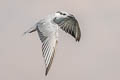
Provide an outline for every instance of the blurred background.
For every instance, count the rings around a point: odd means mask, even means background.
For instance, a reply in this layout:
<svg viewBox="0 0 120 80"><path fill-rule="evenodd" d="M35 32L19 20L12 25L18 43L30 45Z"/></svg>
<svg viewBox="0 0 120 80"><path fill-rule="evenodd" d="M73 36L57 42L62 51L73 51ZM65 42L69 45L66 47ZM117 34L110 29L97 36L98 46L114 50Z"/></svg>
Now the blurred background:
<svg viewBox="0 0 120 80"><path fill-rule="evenodd" d="M120 80L120 1L118 0L62 0L0 0L0 80ZM59 41L57 47L56 54L51 68L49 72L47 77L45 77L45 71L44 60L42 56L41 45L41 43L37 34L37 32L23 36L22 37L23 32L30 28L32 26L37 22L43 17L60 10L65 11L74 15L78 21L80 25L82 36L80 42L75 42L74 38L64 32L64 31L60 30L59 37Z"/></svg>

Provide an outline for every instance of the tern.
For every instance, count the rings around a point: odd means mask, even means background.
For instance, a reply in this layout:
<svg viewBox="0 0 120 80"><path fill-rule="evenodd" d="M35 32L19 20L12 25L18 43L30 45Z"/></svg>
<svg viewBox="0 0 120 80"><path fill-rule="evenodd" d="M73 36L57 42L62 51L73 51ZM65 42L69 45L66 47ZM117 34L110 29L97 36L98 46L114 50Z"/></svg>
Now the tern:
<svg viewBox="0 0 120 80"><path fill-rule="evenodd" d="M42 43L42 51L45 62L46 71L45 73L46 77L50 69L55 53L56 44L58 43L58 30L61 29L67 33L68 33L75 38L76 42L79 42L81 37L81 33L78 21L77 20L74 16L74 15L68 13L64 11L58 11L50 15L47 15L49 16L43 18L32 27L25 32L24 33L24 34L29 33L31 33L37 31L39 36Z"/></svg>

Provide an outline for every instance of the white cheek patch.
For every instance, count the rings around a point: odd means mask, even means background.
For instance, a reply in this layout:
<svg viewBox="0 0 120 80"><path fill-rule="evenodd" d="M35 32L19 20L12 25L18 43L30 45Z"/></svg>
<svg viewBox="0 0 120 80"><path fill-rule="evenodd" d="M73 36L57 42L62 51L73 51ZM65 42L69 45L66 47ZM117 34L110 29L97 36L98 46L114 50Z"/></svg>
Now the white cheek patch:
<svg viewBox="0 0 120 80"><path fill-rule="evenodd" d="M58 18L66 18L67 17L67 13L66 15L62 15L59 13L55 13L55 17Z"/></svg>
<svg viewBox="0 0 120 80"><path fill-rule="evenodd" d="M60 17L61 15L58 13L55 14L56 17Z"/></svg>

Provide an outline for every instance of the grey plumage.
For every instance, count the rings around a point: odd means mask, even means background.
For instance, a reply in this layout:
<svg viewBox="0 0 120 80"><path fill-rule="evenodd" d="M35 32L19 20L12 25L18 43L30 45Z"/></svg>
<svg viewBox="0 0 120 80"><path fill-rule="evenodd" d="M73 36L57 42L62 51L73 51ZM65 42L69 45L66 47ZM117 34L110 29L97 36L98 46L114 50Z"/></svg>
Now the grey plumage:
<svg viewBox="0 0 120 80"><path fill-rule="evenodd" d="M68 12L59 11L54 14L49 15L46 17L42 19L37 23L36 23L34 27L31 28L25 32L24 33L24 34L29 33L33 33L31 32L37 31L39 36L42 43L42 47L43 57L44 57L46 70L45 75L47 75L49 70L50 70L51 64L52 64L55 53L56 43L57 45L58 39L58 32L59 28L60 28L71 35L77 40L75 41L79 41L81 36L81 34L78 22L73 15L66 13Z"/></svg>
<svg viewBox="0 0 120 80"><path fill-rule="evenodd" d="M79 41L81 36L81 34L78 22L73 15L71 15L66 18L62 18L58 20L57 20L55 17L54 22L59 25L61 29L70 34L77 40L75 41Z"/></svg>

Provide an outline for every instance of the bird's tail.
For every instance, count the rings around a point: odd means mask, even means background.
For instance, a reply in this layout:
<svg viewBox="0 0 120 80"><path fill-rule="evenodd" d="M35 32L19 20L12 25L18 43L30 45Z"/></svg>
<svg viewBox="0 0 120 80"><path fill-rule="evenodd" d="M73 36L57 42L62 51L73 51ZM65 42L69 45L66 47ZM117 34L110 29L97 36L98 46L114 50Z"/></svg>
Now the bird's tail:
<svg viewBox="0 0 120 80"><path fill-rule="evenodd" d="M35 32L37 30L36 27L37 26L34 26L32 27L23 33L24 36L25 34Z"/></svg>

